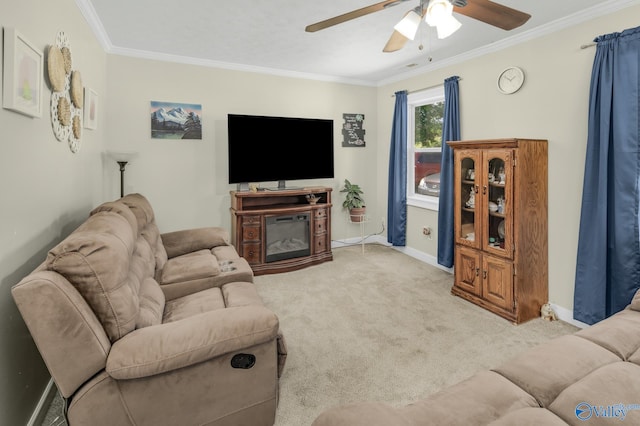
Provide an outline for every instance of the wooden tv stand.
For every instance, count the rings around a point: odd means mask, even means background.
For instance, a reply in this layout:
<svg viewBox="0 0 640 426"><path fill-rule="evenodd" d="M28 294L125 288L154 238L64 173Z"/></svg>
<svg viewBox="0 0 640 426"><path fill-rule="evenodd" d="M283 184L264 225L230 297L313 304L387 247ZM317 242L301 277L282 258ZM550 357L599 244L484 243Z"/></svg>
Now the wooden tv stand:
<svg viewBox="0 0 640 426"><path fill-rule="evenodd" d="M333 259L331 248L331 187L307 187L306 188L287 190L231 191L232 236L235 247L239 254L247 260L256 275L292 271ZM304 215L309 214L309 254L283 260L267 261L266 233L267 229L266 219L270 217L291 214ZM310 204L305 196L312 194L321 199L315 204Z"/></svg>

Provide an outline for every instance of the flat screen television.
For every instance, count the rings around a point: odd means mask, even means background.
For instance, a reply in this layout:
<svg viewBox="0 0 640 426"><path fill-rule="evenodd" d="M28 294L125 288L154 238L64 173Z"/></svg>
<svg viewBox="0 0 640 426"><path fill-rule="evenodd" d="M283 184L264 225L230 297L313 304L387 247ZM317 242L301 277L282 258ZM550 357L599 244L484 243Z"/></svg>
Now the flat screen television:
<svg viewBox="0 0 640 426"><path fill-rule="evenodd" d="M334 178L334 137L333 120L327 119L302 118L228 114L228 162L229 184L241 184L278 181L278 189L286 189L285 181L308 179Z"/></svg>

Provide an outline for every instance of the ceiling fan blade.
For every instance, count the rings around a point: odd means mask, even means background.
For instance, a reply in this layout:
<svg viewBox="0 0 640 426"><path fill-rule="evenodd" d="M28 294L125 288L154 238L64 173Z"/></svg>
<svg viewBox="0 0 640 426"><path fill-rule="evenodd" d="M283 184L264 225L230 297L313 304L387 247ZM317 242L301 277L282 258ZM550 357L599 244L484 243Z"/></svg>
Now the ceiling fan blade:
<svg viewBox="0 0 640 426"><path fill-rule="evenodd" d="M387 0L346 13L307 26L305 30L307 32L314 32L363 16L386 9L387 8L409 0Z"/></svg>
<svg viewBox="0 0 640 426"><path fill-rule="evenodd" d="M397 31L395 29L387 43L383 49L383 52L394 52L402 49L408 40L408 39Z"/></svg>
<svg viewBox="0 0 640 426"><path fill-rule="evenodd" d="M454 6L454 11L460 14L506 30L511 30L520 26L527 22L531 15L488 0L467 0L467 5L463 7Z"/></svg>

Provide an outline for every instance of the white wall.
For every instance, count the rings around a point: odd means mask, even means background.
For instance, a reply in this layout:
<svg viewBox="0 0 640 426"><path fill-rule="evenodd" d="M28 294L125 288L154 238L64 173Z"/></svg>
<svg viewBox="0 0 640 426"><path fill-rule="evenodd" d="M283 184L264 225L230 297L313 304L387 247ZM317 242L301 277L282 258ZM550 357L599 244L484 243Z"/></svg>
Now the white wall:
<svg viewBox="0 0 640 426"><path fill-rule="evenodd" d="M237 113L334 119L335 129L335 179L287 182L293 185L325 185L333 188L333 239L358 231L343 220L341 185L345 178L361 183L374 213L377 200L375 163L377 154L376 88L305 80L147 60L111 55L108 59L108 95L109 126L107 138L112 149L138 152L140 156L127 167L124 192L140 192L147 196L154 207L158 224L162 232L197 226L217 226L230 227L230 192L236 185L229 185L227 175L227 113ZM202 104L203 140L171 141L150 139L150 104L152 100ZM361 113L365 115L366 148L342 148L342 113ZM314 161L314 148L302 142L299 152L291 153L293 161ZM119 192L119 176L116 163L112 161L109 190L115 198Z"/></svg>
<svg viewBox="0 0 640 426"><path fill-rule="evenodd" d="M10 295L10 288L42 261L51 247L75 228L87 215L90 208L103 200L100 156L104 143L103 132L99 130L84 130L80 152L73 155L65 143L58 142L53 133L49 113L50 90L45 83L42 118L31 118L6 109L0 109L0 228L0 395L0 423L8 425L25 425L50 377ZM18 2L0 2L0 26L15 28L38 49L44 51L47 45L54 44L58 31L63 31L69 36L74 70L80 71L85 85L94 88L99 94L104 95L106 84L106 55L95 39L72 0L45 1L26 0ZM104 130L104 113L99 118Z"/></svg>
<svg viewBox="0 0 640 426"><path fill-rule="evenodd" d="M551 302L572 311L574 281L586 143L589 87L595 48L580 49L581 45L588 43L597 36L637 26L640 7L636 6L581 24L574 27L451 66L381 87L378 94L379 135L390 135L393 110L393 92L404 89L412 91L442 83L445 78L455 75L459 75L461 128L462 139L485 139L507 137L540 138L549 140L549 297ZM407 245L433 256L437 254L437 238L426 240L421 233L421 225L437 225L437 213L410 207L408 214L408 228ZM496 78L500 71L511 65L519 66L525 71L526 81L522 89L513 95L501 95L496 88ZM379 144L379 168L386 167L384 154L388 149L388 141L383 138ZM379 200L386 204L386 187L381 177L378 182Z"/></svg>

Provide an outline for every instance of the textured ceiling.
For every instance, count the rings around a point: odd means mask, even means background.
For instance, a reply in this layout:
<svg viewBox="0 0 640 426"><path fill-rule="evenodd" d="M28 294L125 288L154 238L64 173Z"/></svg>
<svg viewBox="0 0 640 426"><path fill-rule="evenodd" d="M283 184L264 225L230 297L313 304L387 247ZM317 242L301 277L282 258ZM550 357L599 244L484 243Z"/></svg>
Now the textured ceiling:
<svg viewBox="0 0 640 426"><path fill-rule="evenodd" d="M505 31L457 14L463 27L446 40L436 39L434 30L423 23L416 39L397 52L383 54L382 49L391 34L393 27L406 12L419 4L418 0L405 2L393 7L314 33L304 32L306 25L375 3L380 0L333 0L311 1L277 0L236 0L232 1L190 0L183 2L164 0L75 0L108 52L127 55L281 74L373 85L395 80L405 75L447 63L463 56L516 43L639 3L640 0L501 0L495 2L532 14L532 18L523 26L511 31Z"/></svg>

